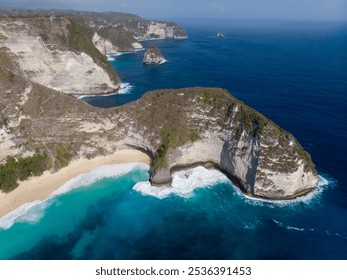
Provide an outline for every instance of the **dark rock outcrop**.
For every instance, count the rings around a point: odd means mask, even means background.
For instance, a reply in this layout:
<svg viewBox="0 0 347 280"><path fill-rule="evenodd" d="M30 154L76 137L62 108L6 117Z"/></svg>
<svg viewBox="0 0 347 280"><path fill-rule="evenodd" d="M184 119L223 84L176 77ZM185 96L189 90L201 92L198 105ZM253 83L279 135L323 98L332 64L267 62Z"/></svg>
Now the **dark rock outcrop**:
<svg viewBox="0 0 347 280"><path fill-rule="evenodd" d="M161 64L165 59L160 50L160 49L154 46L149 46L151 47L148 47L144 55L144 57L143 62L147 64Z"/></svg>

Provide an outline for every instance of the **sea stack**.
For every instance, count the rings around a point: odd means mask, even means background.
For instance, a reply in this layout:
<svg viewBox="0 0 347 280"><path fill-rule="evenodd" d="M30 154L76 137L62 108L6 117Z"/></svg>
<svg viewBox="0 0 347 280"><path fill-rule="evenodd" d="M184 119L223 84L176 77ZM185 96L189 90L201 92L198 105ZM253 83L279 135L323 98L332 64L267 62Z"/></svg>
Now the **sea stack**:
<svg viewBox="0 0 347 280"><path fill-rule="evenodd" d="M161 64L165 59L160 50L160 49L154 46L149 46L151 47L148 47L144 55L144 57L143 62L147 64Z"/></svg>

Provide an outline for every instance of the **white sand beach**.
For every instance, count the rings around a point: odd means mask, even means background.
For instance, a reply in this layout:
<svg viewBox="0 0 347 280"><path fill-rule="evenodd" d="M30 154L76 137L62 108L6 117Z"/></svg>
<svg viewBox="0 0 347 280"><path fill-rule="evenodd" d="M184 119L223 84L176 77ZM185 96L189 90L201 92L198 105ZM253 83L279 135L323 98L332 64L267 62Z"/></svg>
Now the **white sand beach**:
<svg viewBox="0 0 347 280"><path fill-rule="evenodd" d="M90 160L86 159L80 159L72 162L66 167L53 174L49 171L47 171L42 175L38 177L32 177L25 181L20 183L18 187L13 191L7 194L0 192L0 218L24 204L27 203L48 198L51 194L62 186L68 181L83 173L87 173L100 166L105 165L125 163L143 163L150 164L150 158L144 153L138 150L124 149L125 150L120 150L109 156L100 156Z"/></svg>

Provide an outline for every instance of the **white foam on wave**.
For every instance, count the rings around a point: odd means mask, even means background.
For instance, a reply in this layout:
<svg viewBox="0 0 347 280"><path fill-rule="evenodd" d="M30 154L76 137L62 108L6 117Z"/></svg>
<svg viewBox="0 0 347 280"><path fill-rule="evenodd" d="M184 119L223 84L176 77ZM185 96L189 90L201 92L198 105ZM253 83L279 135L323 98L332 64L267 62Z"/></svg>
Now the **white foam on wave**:
<svg viewBox="0 0 347 280"><path fill-rule="evenodd" d="M136 52L134 51L126 51L128 52L124 51L126 52L118 52L112 56L117 56L115 57L121 56L127 54L131 54Z"/></svg>
<svg viewBox="0 0 347 280"><path fill-rule="evenodd" d="M35 223L44 217L44 210L51 205L56 197L67 193L75 189L89 186L95 182L104 178L114 178L119 177L128 173L135 169L149 170L149 165L140 163L131 163L129 164L105 165L99 167L88 173L82 174L70 180L52 194L48 199L41 201L35 201L31 203L26 203L15 210L2 217L0 220L0 229L10 229L14 224L19 222L24 223Z"/></svg>
<svg viewBox="0 0 347 280"><path fill-rule="evenodd" d="M107 61L115 61L115 57L114 59L113 55L106 55L107 59Z"/></svg>
<svg viewBox="0 0 347 280"><path fill-rule="evenodd" d="M120 88L117 93L120 94L129 94L131 91L133 87L130 83L121 83Z"/></svg>
<svg viewBox="0 0 347 280"><path fill-rule="evenodd" d="M302 232L305 231L314 231L314 229L310 228L309 229L305 228L300 228L292 226L285 225L282 223L274 219L271 220L274 222L280 227L284 228L288 230L293 230Z"/></svg>
<svg viewBox="0 0 347 280"><path fill-rule="evenodd" d="M37 200L31 203L27 203L21 206L15 210L2 217L0 220L0 229L4 229L4 230L8 229L12 227L14 223L31 223L33 224L39 220L44 216L44 211L51 203L50 199L46 199L48 200L42 201Z"/></svg>
<svg viewBox="0 0 347 280"><path fill-rule="evenodd" d="M121 94L129 94L133 88L133 86L129 83L122 83L121 82L120 87L116 92L108 94L92 95L83 95L77 96L77 99L81 99L83 100L85 98L90 98L107 97L116 95Z"/></svg>
<svg viewBox="0 0 347 280"><path fill-rule="evenodd" d="M119 177L128 173L135 169L139 169L140 168L145 170L149 170L149 166L147 164L137 163L131 163L129 164L105 165L98 167L89 173L81 174L76 177L72 179L66 183L56 191L53 193L51 197L59 196L68 192L75 189L87 186L89 186L95 182L104 178L114 178Z"/></svg>
<svg viewBox="0 0 347 280"><path fill-rule="evenodd" d="M235 189L241 198L246 202L253 205L266 206L273 208L276 207L280 207L293 206L301 204L309 205L313 201L321 197L324 190L329 186L333 185L334 181L333 180L329 180L320 175L318 177L318 184L316 188L312 191L304 196L289 200L270 200L252 197L247 196L242 193L239 189L235 187Z"/></svg>
<svg viewBox="0 0 347 280"><path fill-rule="evenodd" d="M171 195L175 195L186 198L192 197L194 190L199 188L203 188L210 187L214 185L219 182L227 182L228 180L226 176L220 172L214 169L207 169L200 166L193 169L185 170L173 173L171 186L156 187L151 185L150 182L140 182L136 184L133 188L134 190L139 192L144 195L154 196L159 199L163 199Z"/></svg>
<svg viewBox="0 0 347 280"><path fill-rule="evenodd" d="M163 64L169 61L165 59L161 61L160 64Z"/></svg>
<svg viewBox="0 0 347 280"><path fill-rule="evenodd" d="M134 53L135 52L138 52L143 51L146 49L144 48L138 48L140 49L135 49Z"/></svg>

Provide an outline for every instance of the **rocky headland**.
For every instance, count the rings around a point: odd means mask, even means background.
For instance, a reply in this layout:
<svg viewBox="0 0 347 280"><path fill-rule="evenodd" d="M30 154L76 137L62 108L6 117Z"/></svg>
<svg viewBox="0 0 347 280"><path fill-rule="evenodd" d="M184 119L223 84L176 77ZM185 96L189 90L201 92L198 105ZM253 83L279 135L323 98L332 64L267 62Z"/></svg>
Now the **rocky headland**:
<svg viewBox="0 0 347 280"><path fill-rule="evenodd" d="M24 10L0 9L0 44L1 52L6 52L13 62L19 65L23 74L32 81L49 88L75 96L86 95L102 95L116 92L120 87L120 79L107 61L106 55L139 50L143 48L139 40L174 38L178 39L187 38L186 33L175 23L148 21L134 15L118 13L100 13L52 10Z"/></svg>
<svg viewBox="0 0 347 280"><path fill-rule="evenodd" d="M154 46L149 46L151 47L148 47L144 55L143 63L148 64L160 64L164 62L165 60L165 59L160 50L160 49Z"/></svg>
<svg viewBox="0 0 347 280"><path fill-rule="evenodd" d="M58 170L69 164L71 160L107 155L124 148L134 148L145 152L151 157L151 181L153 185L170 184L172 171L197 165L204 165L220 169L247 195L271 199L288 199L303 195L316 187L318 178L313 162L292 134L282 129L264 116L220 88L192 88L154 91L147 93L139 100L117 108L105 109L93 107L73 96L77 95L102 93L117 89L120 83L117 75L97 47L95 41L100 41L103 32L94 33L80 18L60 16L1 17L0 25L0 189L7 193L17 186L17 180L24 180L33 175L40 175L45 170ZM99 23L95 17L91 24Z"/></svg>

